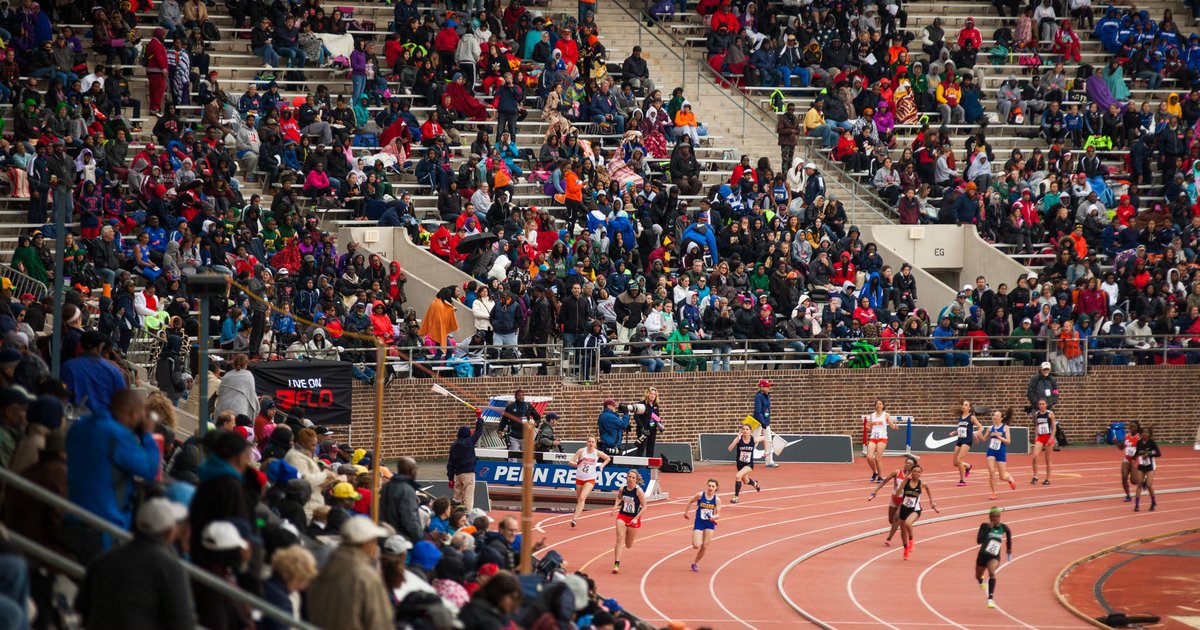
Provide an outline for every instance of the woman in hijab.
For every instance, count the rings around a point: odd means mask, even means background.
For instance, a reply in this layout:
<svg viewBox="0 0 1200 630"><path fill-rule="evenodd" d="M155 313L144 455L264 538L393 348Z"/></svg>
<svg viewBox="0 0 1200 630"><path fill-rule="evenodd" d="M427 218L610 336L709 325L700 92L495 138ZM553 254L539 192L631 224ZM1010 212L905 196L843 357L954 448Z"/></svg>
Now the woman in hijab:
<svg viewBox="0 0 1200 630"><path fill-rule="evenodd" d="M50 276L36 249L31 244L31 238L27 236L21 236L18 240L18 245L13 254L12 261L13 267L44 284L50 284Z"/></svg>

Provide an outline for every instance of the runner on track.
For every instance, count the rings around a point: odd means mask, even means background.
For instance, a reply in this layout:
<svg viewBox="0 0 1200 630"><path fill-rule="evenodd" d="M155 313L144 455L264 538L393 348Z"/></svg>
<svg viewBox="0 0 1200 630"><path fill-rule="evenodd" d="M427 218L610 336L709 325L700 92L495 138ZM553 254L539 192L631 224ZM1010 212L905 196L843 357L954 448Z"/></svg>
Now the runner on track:
<svg viewBox="0 0 1200 630"><path fill-rule="evenodd" d="M1011 433L1009 425L1013 412L1011 408L1007 412L993 411L991 426L979 430L976 436L981 440L987 440L986 458L989 474L989 483L991 490L990 500L997 499L996 478L1008 482L1011 489L1016 490L1016 482L1012 476L1007 470L1007 448L1011 441Z"/></svg>
<svg viewBox="0 0 1200 630"><path fill-rule="evenodd" d="M885 407L884 403L880 398L874 401L874 412L868 414L867 418L870 432L866 446L866 460L872 472L871 482L877 482L882 481L880 458L885 450L887 441L887 432L889 428L894 429L899 427Z"/></svg>
<svg viewBox="0 0 1200 630"><path fill-rule="evenodd" d="M703 557L712 538L720 515L720 501L717 493L720 483L715 479L709 479L707 483L707 489L691 498L685 508L683 515L687 520L693 502L697 505L692 535L692 547L698 550L691 567L691 571L699 571L698 564Z"/></svg>
<svg viewBox="0 0 1200 630"><path fill-rule="evenodd" d="M882 478L878 486L873 490L868 499L869 502L875 498L879 490L890 481L893 485L891 496L888 506L888 519L891 529L883 546L889 546L899 527L898 512L902 501L901 486L905 481L910 473L912 468L917 465L918 457L907 453L901 469L892 472L886 478Z"/></svg>
<svg viewBox="0 0 1200 630"><path fill-rule="evenodd" d="M981 588L985 588L983 576L986 571L988 578L986 588L988 594L987 608L995 608L994 594L997 581L996 575L1000 562L1002 542L1006 549L1007 561L1012 562L1012 531L1006 524L1001 523L1001 507L992 507L989 513L988 522L981 524L977 536L977 542L980 546L976 561L975 572L975 577Z"/></svg>
<svg viewBox="0 0 1200 630"><path fill-rule="evenodd" d="M1155 459L1163 456L1153 437L1152 427L1141 427L1140 437L1136 449L1136 467L1133 477L1136 491L1134 511L1140 511L1140 500L1143 488L1147 490L1151 499L1150 511L1156 511L1156 495L1153 487L1156 469Z"/></svg>
<svg viewBox="0 0 1200 630"><path fill-rule="evenodd" d="M1042 481L1042 485L1050 485L1051 467L1051 454L1055 441L1054 437L1057 423L1054 412L1049 410L1047 400L1039 399L1035 410L1033 414L1035 427L1036 439L1033 449L1032 463L1033 473L1031 484L1036 484L1038 480L1038 454L1044 455L1046 470L1046 478Z"/></svg>
<svg viewBox="0 0 1200 630"><path fill-rule="evenodd" d="M906 561L915 545L913 537L913 528L922 511L921 500L923 494L928 496L930 505L936 512L940 513L934 501L930 487L921 481L922 466L916 464L912 469L908 478L902 486L902 501L898 514L898 518L901 524L900 532L904 549L903 556Z"/></svg>
<svg viewBox="0 0 1200 630"><path fill-rule="evenodd" d="M973 444L972 435L984 427L974 414L972 405L969 400L963 400L961 404L960 416L956 429L949 434L958 438L954 448L954 464L960 473L959 486L965 486L972 467L965 459Z"/></svg>
<svg viewBox="0 0 1200 630"><path fill-rule="evenodd" d="M737 470L735 476L735 491L730 503L737 503L743 483L752 485L757 491L761 491L759 483L750 477L754 467L754 455L755 447L766 440L762 437L753 437L749 424L742 424L740 435L736 436L726 449L730 451L735 451L735 459ZM763 447L768 448L769 444Z"/></svg>
<svg viewBox="0 0 1200 630"><path fill-rule="evenodd" d="M615 529L616 533L616 540L614 548L614 563L612 571L615 574L619 573L622 548L632 548L638 531L641 527L641 514L645 507L646 503L644 492L638 485L640 481L640 474L635 470L631 470L627 473L625 486L621 488L612 510L616 513Z"/></svg>
<svg viewBox="0 0 1200 630"><path fill-rule="evenodd" d="M1129 426L1129 431L1125 436L1123 442L1117 446L1124 452L1121 468L1121 480L1125 495L1124 502L1132 502L1130 491L1130 481L1136 468L1136 453L1141 431L1141 427L1139 421L1130 421Z"/></svg>
<svg viewBox="0 0 1200 630"><path fill-rule="evenodd" d="M607 454L596 449L597 439L592 436L587 438L585 447L577 450L571 457L568 463L576 468L576 489L577 504L570 524L572 528L576 527L576 519L582 514L587 499L595 485L601 470L611 459Z"/></svg>

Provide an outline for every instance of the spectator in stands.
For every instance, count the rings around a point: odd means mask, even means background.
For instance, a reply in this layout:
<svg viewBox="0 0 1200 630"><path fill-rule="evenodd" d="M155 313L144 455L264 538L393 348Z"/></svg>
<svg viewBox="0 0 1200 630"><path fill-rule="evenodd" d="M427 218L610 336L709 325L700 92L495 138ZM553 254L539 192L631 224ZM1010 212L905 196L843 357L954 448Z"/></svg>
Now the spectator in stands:
<svg viewBox="0 0 1200 630"><path fill-rule="evenodd" d="M188 629L195 627L196 621L190 587L180 559L175 550L181 523L187 519L187 508L167 498L153 498L145 501L138 509L133 540L100 556L88 568L75 603L86 627L101 630L135 627L166 627Z"/></svg>
<svg viewBox="0 0 1200 630"><path fill-rule="evenodd" d="M831 147L835 145L838 137L832 125L828 124L823 113L824 109L824 100L815 100L811 109L806 114L803 122L804 134L809 137L813 137L821 139L822 147Z"/></svg>
<svg viewBox="0 0 1200 630"><path fill-rule="evenodd" d="M356 517L349 520L343 531L341 544L310 584L306 598L309 621L322 627L338 627L362 630L391 625L395 614L381 576L373 564L379 554L379 539L388 537L389 531L374 524L368 518Z"/></svg>
<svg viewBox="0 0 1200 630"><path fill-rule="evenodd" d="M629 57L624 60L621 67L623 80L629 82L632 87L640 93L647 95L653 93L656 89L656 84L650 77L648 67L642 56L642 47L634 46Z"/></svg>
<svg viewBox="0 0 1200 630"><path fill-rule="evenodd" d="M167 88L168 57L164 41L166 30L160 27L154 30L151 38L146 44L145 61L144 65L149 83L149 105L151 114L155 116L162 116L163 98Z"/></svg>
<svg viewBox="0 0 1200 630"><path fill-rule="evenodd" d="M398 461L396 473L381 490L379 501L379 520L391 526L393 530L411 542L415 542L422 539L422 530L416 492L418 488L416 483L417 467L415 460L404 456Z"/></svg>
<svg viewBox="0 0 1200 630"><path fill-rule="evenodd" d="M222 377L215 412L227 411L253 418L259 414L259 401L254 378L249 368L250 361L248 355L240 354L233 358L232 368Z"/></svg>
<svg viewBox="0 0 1200 630"><path fill-rule="evenodd" d="M82 334L79 344L82 354L63 363L63 379L73 397L73 404L87 408L97 413L112 406L114 393L123 390L127 384L124 376L119 369L101 355L109 340L99 331L89 331ZM78 309L74 309L75 314L79 313Z"/></svg>

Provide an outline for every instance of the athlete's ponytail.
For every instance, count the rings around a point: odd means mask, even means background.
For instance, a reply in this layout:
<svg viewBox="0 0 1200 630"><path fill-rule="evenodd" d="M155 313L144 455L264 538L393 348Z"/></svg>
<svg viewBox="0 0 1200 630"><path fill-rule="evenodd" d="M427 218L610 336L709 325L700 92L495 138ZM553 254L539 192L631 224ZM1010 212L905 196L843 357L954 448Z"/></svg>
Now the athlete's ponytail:
<svg viewBox="0 0 1200 630"><path fill-rule="evenodd" d="M1002 423L1005 425L1010 425L1014 414L1014 408L1009 406L1002 416Z"/></svg>

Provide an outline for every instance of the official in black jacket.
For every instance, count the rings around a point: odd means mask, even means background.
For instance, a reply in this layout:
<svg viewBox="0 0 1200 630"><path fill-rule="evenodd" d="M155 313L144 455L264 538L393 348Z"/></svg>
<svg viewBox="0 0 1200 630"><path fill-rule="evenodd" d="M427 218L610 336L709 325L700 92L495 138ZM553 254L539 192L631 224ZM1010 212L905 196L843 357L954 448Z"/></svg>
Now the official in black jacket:
<svg viewBox="0 0 1200 630"><path fill-rule="evenodd" d="M473 432L469 426L459 426L455 440L450 447L447 465L447 476L450 487L453 491L453 501L457 504L464 506L467 512L473 511L474 506L473 502L475 481L475 470L477 459L475 452L475 448L483 432L484 421L482 415L478 416Z"/></svg>

